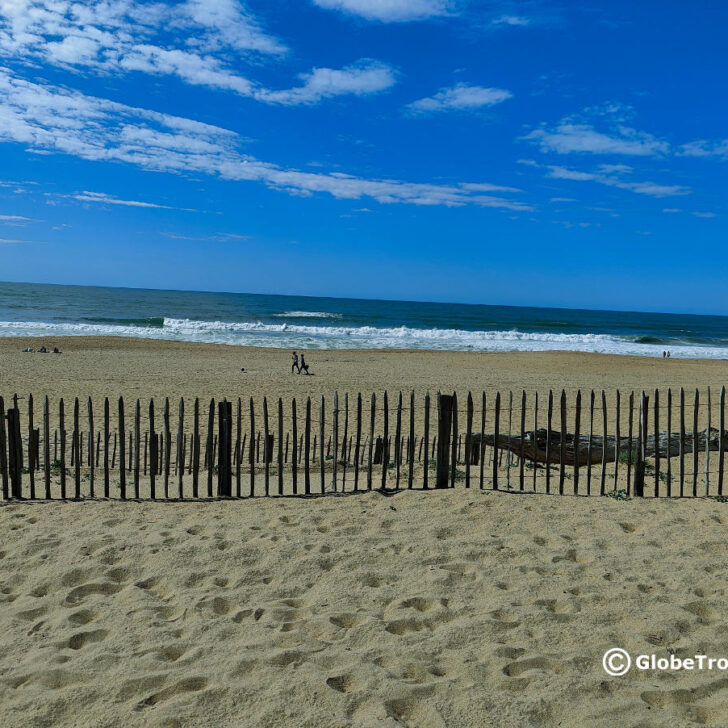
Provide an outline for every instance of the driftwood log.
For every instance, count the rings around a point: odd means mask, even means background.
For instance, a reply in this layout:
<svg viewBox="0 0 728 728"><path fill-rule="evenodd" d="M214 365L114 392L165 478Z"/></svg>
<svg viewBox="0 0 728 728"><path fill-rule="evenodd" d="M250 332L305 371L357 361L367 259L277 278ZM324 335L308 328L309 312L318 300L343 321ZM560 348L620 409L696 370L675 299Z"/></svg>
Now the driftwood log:
<svg viewBox="0 0 728 728"><path fill-rule="evenodd" d="M577 439L573 433L566 433L564 463L568 465L574 465L577 456L579 466L588 464L590 451L591 463L614 462L617 458L617 453L626 455L631 449L633 462L636 456L639 438L619 437L618 444L615 436L603 436L593 434L589 451L589 435L579 435ZM545 428L524 433L523 441L520 435L498 434L498 449L507 450L525 459L541 463L547 463L547 444L548 432ZM660 458L675 457L680 454L680 435L673 432L668 440L667 432L661 432L656 443L654 435L649 435L646 440L646 457L653 457L657 451ZM695 439L692 433L684 435L684 453L692 453L696 448L698 452L704 452L706 448L706 432L702 431ZM561 432L552 429L551 433L548 459L550 463L559 463L561 450ZM708 439L708 451L719 451L719 429L710 428ZM472 433L471 438L471 453L478 455L481 433ZM484 444L493 447L495 443L494 435L487 433L484 437ZM724 431L723 450L728 450L728 431ZM606 446L606 458L602 457Z"/></svg>

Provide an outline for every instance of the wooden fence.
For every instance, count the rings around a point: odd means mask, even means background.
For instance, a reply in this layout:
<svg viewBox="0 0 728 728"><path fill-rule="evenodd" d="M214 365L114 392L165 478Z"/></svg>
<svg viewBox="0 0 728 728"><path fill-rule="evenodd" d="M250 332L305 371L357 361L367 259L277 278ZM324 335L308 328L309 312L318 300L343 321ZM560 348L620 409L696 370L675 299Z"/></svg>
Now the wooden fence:
<svg viewBox="0 0 728 728"><path fill-rule="evenodd" d="M180 401L174 413L167 398L157 411L155 402L136 400L128 410L123 398L97 409L90 398L82 404L77 397L69 409L62 399L53 405L45 396L40 413L35 413L33 396L0 399L0 475L3 499L192 499L325 494L378 489L433 489L461 487L565 495L615 495L619 497L724 497L724 456L728 441L725 425L725 386L715 398L709 390L688 396L683 389L636 393L570 393L481 393L476 404L471 393L459 400L457 394L404 398L400 391L395 403L386 391L381 399L334 395L330 402L324 397L314 405L309 397L300 411L295 398L286 405L280 397L270 408L266 397L258 408L253 399L202 403Z"/></svg>

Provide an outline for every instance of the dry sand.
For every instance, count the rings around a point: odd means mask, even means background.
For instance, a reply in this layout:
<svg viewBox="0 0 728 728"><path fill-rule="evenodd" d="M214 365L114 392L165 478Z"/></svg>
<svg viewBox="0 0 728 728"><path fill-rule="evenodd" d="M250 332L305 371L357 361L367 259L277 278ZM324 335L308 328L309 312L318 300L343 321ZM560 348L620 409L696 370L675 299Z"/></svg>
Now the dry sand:
<svg viewBox="0 0 728 728"><path fill-rule="evenodd" d="M632 672L622 678L609 678L600 667L603 651L616 645L638 653L728 656L728 639L722 617L726 593L727 506L710 501L613 501L458 491L276 500L235 503L110 503L7 505L0 508L3 541L0 553L0 723L7 727L86 726L344 727L609 726L674 727L728 724L728 681L719 673Z"/></svg>
<svg viewBox="0 0 728 728"><path fill-rule="evenodd" d="M721 617L726 591L727 506L714 500L624 501L456 490L451 491L201 503L13 503L0 505L0 725L12 728L149 726L417 728L499 726L728 726L728 679L721 672L631 672L620 678L607 677L600 664L605 649L619 646L635 654L728 657L728 639ZM482 354L422 352L310 352L312 378L289 375L289 352L112 339L64 339L62 357L20 354L21 345L56 342L0 341L0 392L58 396L205 397L330 395L332 391L435 390L621 388L719 386L727 379L728 363L563 354Z"/></svg>

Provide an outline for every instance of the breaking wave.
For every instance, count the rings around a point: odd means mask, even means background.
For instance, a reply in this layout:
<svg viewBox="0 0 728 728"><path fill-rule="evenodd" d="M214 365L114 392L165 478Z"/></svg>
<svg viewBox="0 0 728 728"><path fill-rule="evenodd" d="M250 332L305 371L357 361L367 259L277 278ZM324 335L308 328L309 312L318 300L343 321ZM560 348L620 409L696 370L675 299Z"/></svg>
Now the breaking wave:
<svg viewBox="0 0 728 728"><path fill-rule="evenodd" d="M399 327L300 325L291 323L233 322L171 318L151 319L114 319L110 321L55 322L53 323L0 321L0 336L35 336L51 338L65 336L116 336L212 343L243 346L320 349L407 349L496 352L539 351L559 350L645 356L660 356L663 349L670 348L673 357L688 358L728 358L728 341L692 343L683 340L599 334L578 334L508 331L472 331L459 329ZM308 311L310 318L328 317L332 314L315 315ZM291 315L305 312L287 312Z"/></svg>

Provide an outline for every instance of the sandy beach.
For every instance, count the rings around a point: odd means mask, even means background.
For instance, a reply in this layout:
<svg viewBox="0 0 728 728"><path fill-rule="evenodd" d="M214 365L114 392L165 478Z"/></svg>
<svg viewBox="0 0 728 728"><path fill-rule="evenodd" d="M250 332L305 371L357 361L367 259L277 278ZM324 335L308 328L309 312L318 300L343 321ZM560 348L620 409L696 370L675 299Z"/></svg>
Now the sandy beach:
<svg viewBox="0 0 728 728"><path fill-rule="evenodd" d="M623 677L608 677L601 665L605 650L620 646L633 654L728 657L720 612L725 593L724 546L728 532L725 504L711 500L614 500L497 493L459 488L449 492L352 495L201 503L3 503L0 508L0 723L9 726L165 726L427 728L497 726L636 726L728 725L725 672L631 671ZM3 396L126 398L316 397L338 392L452 391L565 390L720 387L728 377L728 362L569 354L496 354L396 351L311 351L312 377L290 375L290 351L120 339L61 339L62 356L21 354L22 347L56 342L0 339Z"/></svg>
<svg viewBox="0 0 728 728"><path fill-rule="evenodd" d="M720 615L725 597L726 506L712 501L613 501L455 491L440 493L369 494L335 498L199 504L112 503L5 505L0 510L3 541L0 553L0 708L2 724L13 728L150 726L420 728L507 726L639 726L643 728L727 724L726 679L721 673L631 671L624 677L608 677L601 668L605 650L619 646L634 654L727 656L728 644Z"/></svg>

